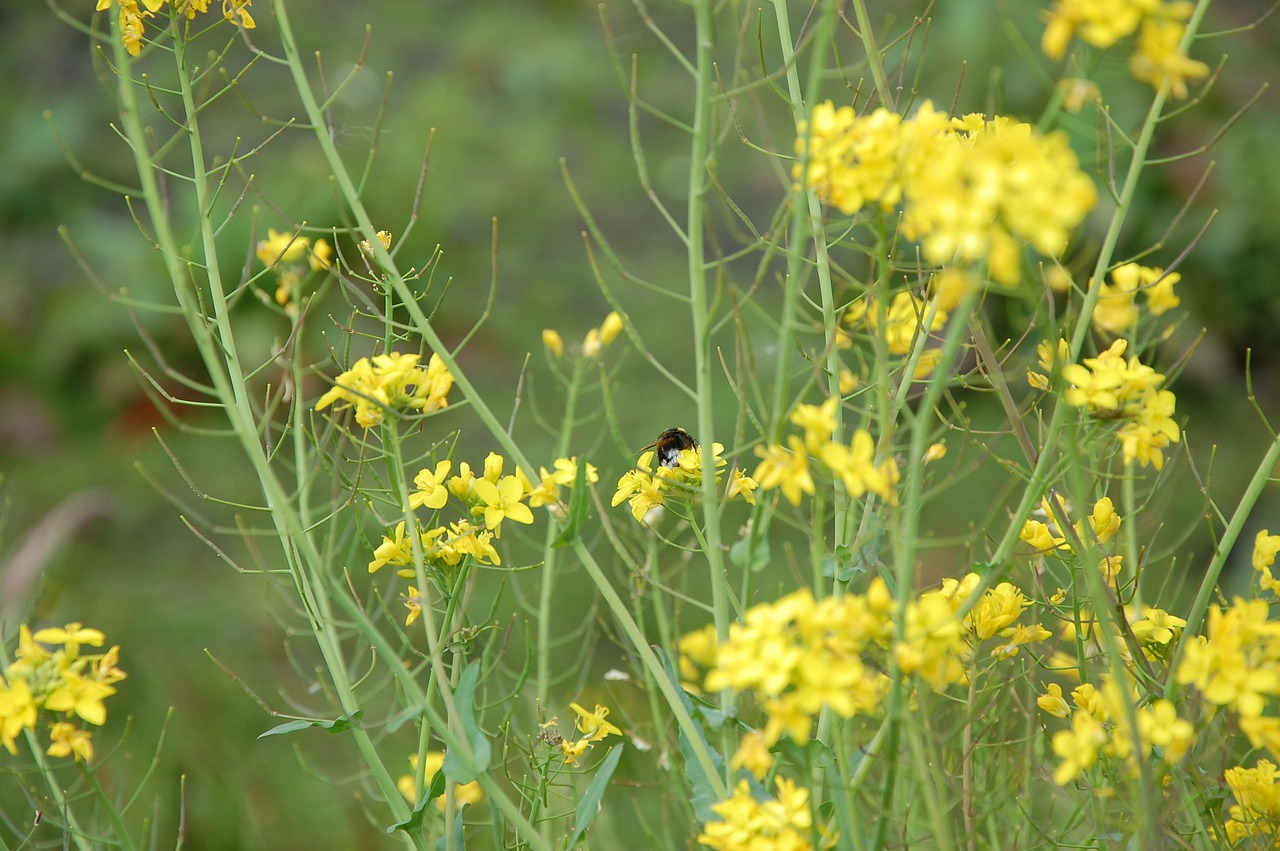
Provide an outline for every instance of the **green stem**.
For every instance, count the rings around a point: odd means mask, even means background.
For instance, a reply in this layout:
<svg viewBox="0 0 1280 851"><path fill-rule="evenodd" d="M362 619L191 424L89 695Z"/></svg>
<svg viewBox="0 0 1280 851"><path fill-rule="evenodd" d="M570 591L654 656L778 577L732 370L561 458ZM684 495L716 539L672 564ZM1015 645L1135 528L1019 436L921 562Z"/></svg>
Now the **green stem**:
<svg viewBox="0 0 1280 851"><path fill-rule="evenodd" d="M540 586L537 628L537 699L539 707L545 707L549 698L550 676L551 638L550 632L553 621L554 588L560 550L551 546L557 535L554 524L548 523L543 548L543 564L540 573ZM565 409L556 450L557 457L564 457L569 454L575 422L577 401L586 366L593 361L584 355L579 355L575 360L571 379L567 389ZM578 463L586 463L584 458Z"/></svg>
<svg viewBox="0 0 1280 851"><path fill-rule="evenodd" d="M717 773L698 726L686 708L685 698L640 630L628 607L609 582L590 550L579 539L573 546L575 552L644 664L661 691L699 766L710 784L717 800L727 798L727 785L724 778Z"/></svg>

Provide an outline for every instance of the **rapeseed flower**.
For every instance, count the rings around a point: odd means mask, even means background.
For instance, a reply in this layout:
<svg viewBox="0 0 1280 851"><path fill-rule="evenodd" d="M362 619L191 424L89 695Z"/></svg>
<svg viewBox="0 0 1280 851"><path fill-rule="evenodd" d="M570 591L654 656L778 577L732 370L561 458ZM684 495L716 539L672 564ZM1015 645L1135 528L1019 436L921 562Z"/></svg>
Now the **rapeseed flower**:
<svg viewBox="0 0 1280 851"><path fill-rule="evenodd" d="M776 778L776 797L763 802L755 800L747 780L739 781L730 798L711 806L719 820L706 822L698 844L724 851L736 851L740 849L769 849L773 851L809 851L812 847L808 840L812 822L808 790L782 777Z"/></svg>
<svg viewBox="0 0 1280 851"><path fill-rule="evenodd" d="M456 784L454 790L455 805L459 807L478 804L484 797L483 789L477 780L466 783ZM397 788L404 798L412 804L416 804L416 779L418 764L418 754L411 754L408 758L412 773L398 778ZM428 751L424 767L423 776L428 789L434 776L442 768L445 757L445 751ZM446 802L442 794L435 799L435 805L440 811L444 811Z"/></svg>
<svg viewBox="0 0 1280 851"><path fill-rule="evenodd" d="M107 713L104 700L117 691L113 686L127 675L117 667L120 649L114 646L102 654L83 654L83 646L101 647L105 641L104 633L72 622L64 627L43 629L33 635L25 624L20 627L16 659L0 675L0 745L16 755L16 738L25 729L35 729L46 712L51 714L49 755L57 757L73 756L77 760L91 760L93 755L92 734L77 725L76 718L98 727L105 723Z"/></svg>
<svg viewBox="0 0 1280 851"><path fill-rule="evenodd" d="M338 402L338 408L355 407L356 423L368 429L382 422L386 409L411 411L425 414L448 407L447 396L455 381L437 354L433 354L425 370L418 366L420 355L392 352L369 359L361 358L335 380L335 386L323 395L314 407L318 411Z"/></svg>

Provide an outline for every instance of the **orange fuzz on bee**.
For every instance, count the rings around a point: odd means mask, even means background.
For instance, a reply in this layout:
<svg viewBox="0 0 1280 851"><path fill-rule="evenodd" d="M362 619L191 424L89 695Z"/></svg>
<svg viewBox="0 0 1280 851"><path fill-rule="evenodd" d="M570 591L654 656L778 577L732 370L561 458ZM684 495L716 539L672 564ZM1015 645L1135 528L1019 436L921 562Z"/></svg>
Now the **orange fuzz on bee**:
<svg viewBox="0 0 1280 851"><path fill-rule="evenodd" d="M663 431L654 442L642 448L640 453L652 448L660 465L669 468L675 468L679 466L682 450L698 448L699 444L691 435L682 428L674 427Z"/></svg>

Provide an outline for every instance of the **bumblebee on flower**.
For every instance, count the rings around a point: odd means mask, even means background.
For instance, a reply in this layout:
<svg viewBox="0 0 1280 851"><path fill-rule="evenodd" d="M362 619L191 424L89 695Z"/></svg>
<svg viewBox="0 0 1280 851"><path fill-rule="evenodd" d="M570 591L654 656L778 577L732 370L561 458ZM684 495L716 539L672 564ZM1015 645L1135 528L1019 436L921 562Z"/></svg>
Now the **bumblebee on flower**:
<svg viewBox="0 0 1280 851"><path fill-rule="evenodd" d="M691 496L698 491L702 477L703 451L697 440L682 428L665 429L653 443L643 449L635 468L621 475L612 503L614 507L628 500L634 518L641 523L652 509L663 506L670 495L681 493ZM755 481L735 467L731 472L726 500L738 495L750 504L754 504ZM717 484L722 479L721 472L728 462L721 457L725 446L713 441L712 448Z"/></svg>

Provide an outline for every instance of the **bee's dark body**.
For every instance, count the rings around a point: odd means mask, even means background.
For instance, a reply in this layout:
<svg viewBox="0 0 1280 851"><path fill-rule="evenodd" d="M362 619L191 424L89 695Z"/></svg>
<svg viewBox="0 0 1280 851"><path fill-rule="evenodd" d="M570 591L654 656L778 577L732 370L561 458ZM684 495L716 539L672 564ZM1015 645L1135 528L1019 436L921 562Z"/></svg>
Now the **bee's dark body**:
<svg viewBox="0 0 1280 851"><path fill-rule="evenodd" d="M681 451L688 449L696 449L699 445L697 441L682 428L677 427L664 430L651 445L644 449L653 448L659 464L670 469L679 466Z"/></svg>

